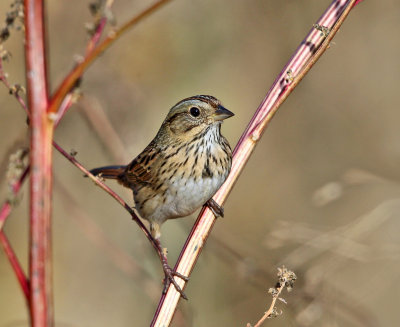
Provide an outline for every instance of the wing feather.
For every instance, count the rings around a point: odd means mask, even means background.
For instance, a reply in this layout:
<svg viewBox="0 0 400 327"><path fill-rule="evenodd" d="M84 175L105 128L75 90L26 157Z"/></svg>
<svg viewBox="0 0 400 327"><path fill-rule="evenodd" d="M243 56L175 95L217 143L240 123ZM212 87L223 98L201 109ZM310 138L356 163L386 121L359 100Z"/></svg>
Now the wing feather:
<svg viewBox="0 0 400 327"><path fill-rule="evenodd" d="M130 186L138 185L146 185L151 184L155 180L156 168L159 157L160 150L154 147L151 143L146 149L133 160L127 167L123 175L124 183Z"/></svg>

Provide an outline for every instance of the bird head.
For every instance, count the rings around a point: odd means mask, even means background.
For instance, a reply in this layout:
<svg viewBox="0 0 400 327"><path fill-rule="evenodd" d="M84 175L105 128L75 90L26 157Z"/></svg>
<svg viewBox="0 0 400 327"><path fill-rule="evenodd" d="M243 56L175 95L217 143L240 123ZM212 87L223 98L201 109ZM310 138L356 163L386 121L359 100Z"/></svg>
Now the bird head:
<svg viewBox="0 0 400 327"><path fill-rule="evenodd" d="M234 115L231 111L223 107L220 101L214 97L206 95L196 95L182 100L172 107L163 123L162 128L166 132L172 137L189 140L197 135L205 131L208 127L213 125L218 126L222 123L222 121Z"/></svg>

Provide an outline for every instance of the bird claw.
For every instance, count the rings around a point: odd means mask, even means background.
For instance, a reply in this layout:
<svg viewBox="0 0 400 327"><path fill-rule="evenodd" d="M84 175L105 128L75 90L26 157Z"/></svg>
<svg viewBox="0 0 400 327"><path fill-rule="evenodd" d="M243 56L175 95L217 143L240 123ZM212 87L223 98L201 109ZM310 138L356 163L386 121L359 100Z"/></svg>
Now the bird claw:
<svg viewBox="0 0 400 327"><path fill-rule="evenodd" d="M175 280L175 276L180 278L186 282L190 279L189 278L173 270L168 264L168 263L164 262L163 265L164 275L165 275L163 283L164 283L163 294L167 294L166 293L171 283L173 284L177 292L186 300L188 300L187 296L185 294L181 288Z"/></svg>
<svg viewBox="0 0 400 327"><path fill-rule="evenodd" d="M224 211L223 207L220 206L216 201L211 198L211 199L208 200L205 205L210 209L216 218L220 217L224 217Z"/></svg>

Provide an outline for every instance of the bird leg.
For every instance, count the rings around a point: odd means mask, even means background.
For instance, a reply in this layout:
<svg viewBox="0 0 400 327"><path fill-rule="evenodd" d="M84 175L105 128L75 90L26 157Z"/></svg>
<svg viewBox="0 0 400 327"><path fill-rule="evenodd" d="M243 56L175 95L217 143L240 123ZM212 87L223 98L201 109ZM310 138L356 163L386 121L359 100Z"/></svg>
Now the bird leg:
<svg viewBox="0 0 400 327"><path fill-rule="evenodd" d="M205 204L212 212L216 218L220 217L224 217L224 211L223 207L220 206L216 201L211 198Z"/></svg>
<svg viewBox="0 0 400 327"><path fill-rule="evenodd" d="M164 273L164 278L163 282L164 286L163 290L163 294L167 294L166 293L171 283L173 284L177 292L179 292L182 297L186 300L188 300L187 296L185 294L181 288L175 280L174 276L181 278L186 282L190 279L189 278L172 269L169 265L167 259L167 257L165 251L163 251L160 241L156 239L157 244L159 248L159 253Z"/></svg>

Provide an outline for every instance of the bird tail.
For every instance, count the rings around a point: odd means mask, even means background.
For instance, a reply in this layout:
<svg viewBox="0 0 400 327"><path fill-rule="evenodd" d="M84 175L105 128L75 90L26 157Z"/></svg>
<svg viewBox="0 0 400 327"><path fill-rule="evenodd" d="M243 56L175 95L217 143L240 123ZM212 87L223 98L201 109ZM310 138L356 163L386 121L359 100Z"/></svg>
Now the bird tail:
<svg viewBox="0 0 400 327"><path fill-rule="evenodd" d="M105 167L101 167L90 170L90 171L93 175L97 176L101 174L101 178L102 177L106 179L119 179L120 175L125 171L126 167L127 166L103 166Z"/></svg>

